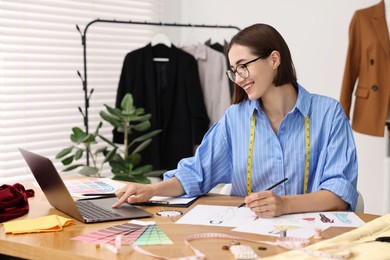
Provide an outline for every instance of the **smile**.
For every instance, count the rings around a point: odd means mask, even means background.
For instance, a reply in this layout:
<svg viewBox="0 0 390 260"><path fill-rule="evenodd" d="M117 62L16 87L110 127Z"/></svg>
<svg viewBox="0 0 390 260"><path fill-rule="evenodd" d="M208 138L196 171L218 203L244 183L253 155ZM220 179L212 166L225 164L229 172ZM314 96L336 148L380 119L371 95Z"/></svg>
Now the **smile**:
<svg viewBox="0 0 390 260"><path fill-rule="evenodd" d="M248 91L253 85L253 83L248 83L250 84L246 84L246 85L242 87L245 91Z"/></svg>

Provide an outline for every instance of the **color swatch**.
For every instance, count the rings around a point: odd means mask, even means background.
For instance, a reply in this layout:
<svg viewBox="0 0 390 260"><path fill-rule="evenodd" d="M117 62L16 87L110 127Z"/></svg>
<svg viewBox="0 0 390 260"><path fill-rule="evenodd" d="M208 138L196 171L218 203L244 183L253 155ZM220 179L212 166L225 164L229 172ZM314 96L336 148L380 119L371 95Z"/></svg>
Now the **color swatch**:
<svg viewBox="0 0 390 260"><path fill-rule="evenodd" d="M137 245L156 245L169 244L173 244L173 243L165 233L156 225L150 225L135 242L134 244Z"/></svg>
<svg viewBox="0 0 390 260"><path fill-rule="evenodd" d="M82 194L106 193L112 193L116 190L124 186L122 185L125 185L108 178L85 178L87 179L83 179L65 180L64 182L67 188L73 197L74 196L78 196Z"/></svg>
<svg viewBox="0 0 390 260"><path fill-rule="evenodd" d="M170 244L174 244L163 231L156 225L143 225L131 223L125 223L96 231L94 232L78 236L79 237L72 238L72 240L77 240L89 243L104 244L110 244L114 245L116 236L121 235L122 237L122 245L134 244L139 245L149 245Z"/></svg>

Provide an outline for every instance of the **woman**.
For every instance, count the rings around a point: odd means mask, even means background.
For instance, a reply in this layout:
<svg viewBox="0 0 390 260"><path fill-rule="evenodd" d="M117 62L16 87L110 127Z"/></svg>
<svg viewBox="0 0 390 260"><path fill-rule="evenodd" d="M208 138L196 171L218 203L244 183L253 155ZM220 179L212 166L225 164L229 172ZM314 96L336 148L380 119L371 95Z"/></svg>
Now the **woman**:
<svg viewBox="0 0 390 260"><path fill-rule="evenodd" d="M355 210L358 195L356 187L357 183L357 164L356 151L351 127L340 105L336 100L319 95L311 94L298 84L289 48L280 34L271 26L264 24L256 24L244 29L234 36L228 47L228 55L231 67L227 74L235 84L233 103L218 122L210 128L196 152L194 157L183 159L179 162L177 169L165 173L163 182L147 185L131 183L116 192L118 199L113 208L125 202L132 203L146 201L153 196L198 196L206 193L219 183L232 183L231 195L245 197L244 202L258 217L269 217L292 213L337 210ZM265 190L287 176L288 180L271 190Z"/></svg>

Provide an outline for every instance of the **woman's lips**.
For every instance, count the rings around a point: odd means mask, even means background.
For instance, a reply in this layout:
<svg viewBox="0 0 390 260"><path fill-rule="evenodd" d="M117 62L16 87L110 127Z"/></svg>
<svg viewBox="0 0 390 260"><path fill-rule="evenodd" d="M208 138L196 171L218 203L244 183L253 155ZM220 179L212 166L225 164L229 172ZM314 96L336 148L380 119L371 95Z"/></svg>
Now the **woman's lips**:
<svg viewBox="0 0 390 260"><path fill-rule="evenodd" d="M252 82L250 83L249 83L243 86L242 88L243 88L245 92L248 92L250 90L254 83Z"/></svg>

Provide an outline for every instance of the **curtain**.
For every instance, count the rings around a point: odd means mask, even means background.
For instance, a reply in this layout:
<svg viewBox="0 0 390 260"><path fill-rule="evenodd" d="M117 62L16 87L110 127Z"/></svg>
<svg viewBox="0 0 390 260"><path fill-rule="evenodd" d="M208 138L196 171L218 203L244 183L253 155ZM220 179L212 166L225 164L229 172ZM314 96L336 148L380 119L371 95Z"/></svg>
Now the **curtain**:
<svg viewBox="0 0 390 260"><path fill-rule="evenodd" d="M70 139L71 129L76 126L85 130L83 118L78 109L79 105L84 110L84 93L82 89L82 82L76 71L83 75L83 50L80 33L76 29L76 23L83 33L85 27L89 22L98 18L112 20L160 21L162 12L161 2L157 0L101 0L89 1L67 0L36 0L32 1L22 0L0 0L0 184L11 184L18 181L33 180L32 174L16 148L21 147L47 157L52 160L59 172L65 167L54 157L58 152L71 144ZM126 53L148 43L158 29L151 26L108 24L99 23L89 27L87 36L88 90L95 89L90 99L89 118L89 130L93 132L100 120L99 111L104 110L103 103L114 107L116 93L122 64ZM108 137L111 133L111 126L104 123L101 133Z"/></svg>

